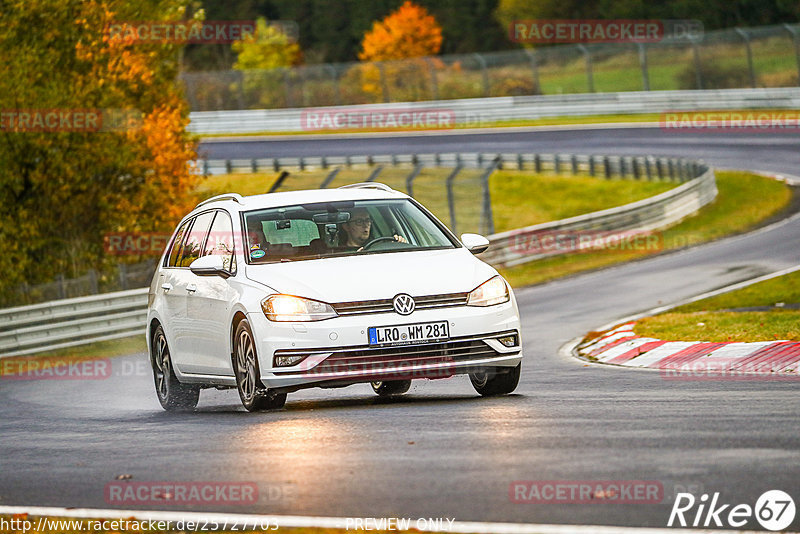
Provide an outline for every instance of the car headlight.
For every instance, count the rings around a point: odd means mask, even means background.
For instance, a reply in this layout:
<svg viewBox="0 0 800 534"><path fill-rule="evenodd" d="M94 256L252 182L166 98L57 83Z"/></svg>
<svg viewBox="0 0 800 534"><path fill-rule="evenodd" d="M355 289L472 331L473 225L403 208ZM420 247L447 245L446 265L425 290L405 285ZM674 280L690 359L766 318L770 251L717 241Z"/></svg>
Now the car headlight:
<svg viewBox="0 0 800 534"><path fill-rule="evenodd" d="M331 305L323 302L287 295L279 295L272 295L263 300L261 304L263 312L269 320L281 322L316 321L332 318L338 315Z"/></svg>
<svg viewBox="0 0 800 534"><path fill-rule="evenodd" d="M499 275L492 278L475 289L468 295L467 306L490 306L506 302L510 300L510 296L507 284L503 278Z"/></svg>

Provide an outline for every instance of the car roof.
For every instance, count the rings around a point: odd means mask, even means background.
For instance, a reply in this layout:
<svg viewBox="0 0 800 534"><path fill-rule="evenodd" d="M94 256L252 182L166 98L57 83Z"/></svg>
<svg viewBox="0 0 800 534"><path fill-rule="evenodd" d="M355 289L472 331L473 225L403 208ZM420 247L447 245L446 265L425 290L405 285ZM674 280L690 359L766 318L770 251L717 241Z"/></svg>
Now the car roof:
<svg viewBox="0 0 800 534"><path fill-rule="evenodd" d="M226 208L230 211L246 211L300 204L337 201L390 199L409 198L406 194L393 190L382 184L375 183L367 185L347 186L343 188L292 191L243 196L233 193L216 196L200 203L193 211L197 211L201 208Z"/></svg>

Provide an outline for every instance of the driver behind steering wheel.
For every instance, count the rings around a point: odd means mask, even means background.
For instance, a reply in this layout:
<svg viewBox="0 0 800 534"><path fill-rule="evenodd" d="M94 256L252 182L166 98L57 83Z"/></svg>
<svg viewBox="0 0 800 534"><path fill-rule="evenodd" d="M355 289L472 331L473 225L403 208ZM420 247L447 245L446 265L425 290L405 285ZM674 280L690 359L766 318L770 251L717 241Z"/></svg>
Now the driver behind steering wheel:
<svg viewBox="0 0 800 534"><path fill-rule="evenodd" d="M341 241L341 246L356 249L356 252L361 252L366 244L370 242L371 231L372 227L372 220L366 208L356 208L350 211L350 218L347 222L342 224L341 227L344 231ZM395 242L407 243L407 239L394 233L393 238Z"/></svg>

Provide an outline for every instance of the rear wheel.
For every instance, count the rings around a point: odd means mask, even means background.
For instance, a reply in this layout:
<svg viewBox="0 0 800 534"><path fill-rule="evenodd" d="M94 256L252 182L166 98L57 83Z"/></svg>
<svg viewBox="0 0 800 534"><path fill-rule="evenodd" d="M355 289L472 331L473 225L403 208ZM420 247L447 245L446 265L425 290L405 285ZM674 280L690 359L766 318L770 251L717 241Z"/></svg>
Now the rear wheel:
<svg viewBox="0 0 800 534"><path fill-rule="evenodd" d="M233 364L239 395L243 405L249 412L271 409L277 409L283 407L287 397L286 393L279 394L265 388L261 381L255 344L253 335L247 320L243 319L237 326L234 345Z"/></svg>
<svg viewBox="0 0 800 534"><path fill-rule="evenodd" d="M518 364L515 368L501 367L490 368L469 374L472 385L479 394L483 396L494 396L508 394L514 391L518 385L521 368L521 364Z"/></svg>
<svg viewBox="0 0 800 534"><path fill-rule="evenodd" d="M400 395L407 392L410 388L411 384L411 380L398 380L396 381L381 381L371 382L371 385L376 394L382 397L386 397L396 395Z"/></svg>
<svg viewBox="0 0 800 534"><path fill-rule="evenodd" d="M161 405L166 411L192 411L196 406L199 399L200 387L186 384L180 384L173 370L171 356L163 328L159 324L152 338L151 357L151 364L153 371L156 391Z"/></svg>

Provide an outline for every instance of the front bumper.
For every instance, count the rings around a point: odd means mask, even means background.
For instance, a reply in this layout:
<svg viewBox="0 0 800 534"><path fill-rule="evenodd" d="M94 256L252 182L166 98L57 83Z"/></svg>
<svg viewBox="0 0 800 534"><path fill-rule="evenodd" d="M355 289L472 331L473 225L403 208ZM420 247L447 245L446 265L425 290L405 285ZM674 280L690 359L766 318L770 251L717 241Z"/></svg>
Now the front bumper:
<svg viewBox="0 0 800 534"><path fill-rule="evenodd" d="M262 381L267 388L288 391L317 386L330 387L361 382L425 378L442 378L471 372L487 367L515 367L522 359L519 318L516 306L513 301L485 308L462 306L443 309L419 310L408 316L389 313L339 317L324 321L304 323L271 323L263 315L250 314L251 325L259 342L258 352ZM439 321L449 321L450 339L446 341L381 347L369 346L367 338L367 328ZM275 353L282 355L301 355L306 357L299 363L290 367L273 367ZM507 348L497 339L510 334L516 335L517 345Z"/></svg>

